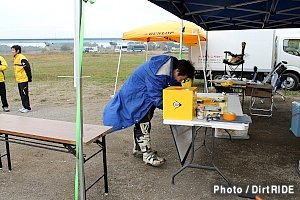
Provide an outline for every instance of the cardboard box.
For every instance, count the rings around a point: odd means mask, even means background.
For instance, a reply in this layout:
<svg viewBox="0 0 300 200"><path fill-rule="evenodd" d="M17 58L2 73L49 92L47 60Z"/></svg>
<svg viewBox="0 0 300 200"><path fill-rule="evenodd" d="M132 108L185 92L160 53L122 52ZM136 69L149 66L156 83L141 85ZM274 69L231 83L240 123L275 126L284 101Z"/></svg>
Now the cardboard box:
<svg viewBox="0 0 300 200"><path fill-rule="evenodd" d="M196 103L197 95L196 97L197 87L183 88L185 87L177 86L172 86L163 90L163 119L182 120L191 120L195 117L196 111Z"/></svg>

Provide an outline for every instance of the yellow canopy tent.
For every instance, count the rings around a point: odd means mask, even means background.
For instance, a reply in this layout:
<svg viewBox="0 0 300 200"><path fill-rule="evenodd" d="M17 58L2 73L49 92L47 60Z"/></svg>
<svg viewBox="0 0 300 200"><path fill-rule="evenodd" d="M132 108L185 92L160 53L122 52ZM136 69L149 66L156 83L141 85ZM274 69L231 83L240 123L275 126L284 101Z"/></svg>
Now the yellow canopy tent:
<svg viewBox="0 0 300 200"><path fill-rule="evenodd" d="M176 42L180 43L181 27L182 25L183 45L190 46L199 46L199 37L201 42L205 40L205 31L201 28L193 23L187 21L183 21L183 25L181 21L168 21L164 22L143 26L124 33L122 39L127 40L147 42Z"/></svg>
<svg viewBox="0 0 300 200"><path fill-rule="evenodd" d="M200 41L206 41L206 33L202 28L191 22L182 20L180 21L170 21L162 22L154 24L147 25L134 29L124 33L122 39L127 40L145 42L160 42L175 42L180 43L180 47L183 45L188 46L199 46L201 49ZM120 53L117 71L115 85L114 94L115 96L116 90L119 70L121 58L121 50ZM147 61L148 46L147 44L146 59ZM182 49L180 48L180 53Z"/></svg>

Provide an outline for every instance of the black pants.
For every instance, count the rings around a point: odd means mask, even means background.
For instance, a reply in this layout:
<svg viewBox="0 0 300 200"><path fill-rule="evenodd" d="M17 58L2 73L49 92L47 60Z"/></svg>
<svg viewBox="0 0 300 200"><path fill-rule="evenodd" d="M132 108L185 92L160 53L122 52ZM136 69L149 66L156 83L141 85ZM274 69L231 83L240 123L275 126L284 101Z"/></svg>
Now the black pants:
<svg viewBox="0 0 300 200"><path fill-rule="evenodd" d="M0 82L0 93L2 104L2 108L7 107L8 107L8 104L6 96L6 89L5 82Z"/></svg>
<svg viewBox="0 0 300 200"><path fill-rule="evenodd" d="M144 123L149 122L149 127L148 131L150 132L151 128L151 122L150 122L153 117L155 108L154 106L152 107L151 107L147 114L137 123L135 124L134 131L134 138L138 138L144 135L141 130L140 123Z"/></svg>
<svg viewBox="0 0 300 200"><path fill-rule="evenodd" d="M24 82L22 83L18 83L19 94L20 94L21 99L23 107L29 110L31 110L29 98L28 87L28 82Z"/></svg>

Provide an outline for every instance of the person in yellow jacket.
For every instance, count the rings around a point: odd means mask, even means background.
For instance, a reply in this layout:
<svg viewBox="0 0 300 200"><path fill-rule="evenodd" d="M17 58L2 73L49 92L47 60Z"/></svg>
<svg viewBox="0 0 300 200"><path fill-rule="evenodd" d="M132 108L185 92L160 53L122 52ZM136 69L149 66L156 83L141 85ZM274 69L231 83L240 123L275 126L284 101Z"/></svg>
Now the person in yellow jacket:
<svg viewBox="0 0 300 200"><path fill-rule="evenodd" d="M9 112L8 104L6 96L6 90L5 81L5 77L4 72L8 67L6 60L1 56L0 57L0 94L1 98L2 106L4 112Z"/></svg>
<svg viewBox="0 0 300 200"><path fill-rule="evenodd" d="M21 53L21 48L19 45L15 45L11 47L12 56L13 54L14 58L14 72L16 80L18 84L19 93L21 98L23 107L19 110L19 112L26 113L30 111L31 109L30 105L29 96L28 82L32 82L31 68L29 63L26 57L22 54Z"/></svg>

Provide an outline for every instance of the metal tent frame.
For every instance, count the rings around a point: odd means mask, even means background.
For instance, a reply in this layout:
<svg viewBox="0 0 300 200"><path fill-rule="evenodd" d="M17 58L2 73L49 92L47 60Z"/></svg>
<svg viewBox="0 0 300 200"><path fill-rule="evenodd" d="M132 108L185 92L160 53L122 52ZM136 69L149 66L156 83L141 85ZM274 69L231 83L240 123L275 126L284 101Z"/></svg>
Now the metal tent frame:
<svg viewBox="0 0 300 200"><path fill-rule="evenodd" d="M252 0L248 1L240 0L221 0L217 1L205 0L147 0L181 18L193 22L208 31L213 30L230 30L253 29L266 29L289 28L300 28L300 0Z"/></svg>

